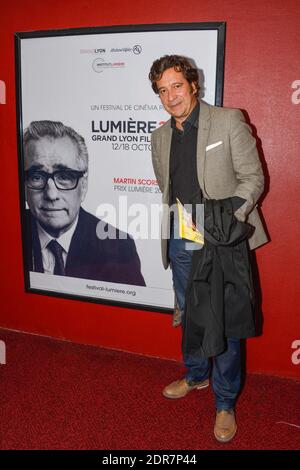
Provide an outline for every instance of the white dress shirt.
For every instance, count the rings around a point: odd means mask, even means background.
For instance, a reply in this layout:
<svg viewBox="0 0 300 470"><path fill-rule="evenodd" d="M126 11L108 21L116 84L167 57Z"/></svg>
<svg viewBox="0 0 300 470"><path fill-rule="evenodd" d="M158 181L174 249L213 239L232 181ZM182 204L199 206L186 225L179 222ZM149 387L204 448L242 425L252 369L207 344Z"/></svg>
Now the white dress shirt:
<svg viewBox="0 0 300 470"><path fill-rule="evenodd" d="M78 221L78 216L74 223L68 231L63 234L58 238L55 238L50 235L43 229L41 225L37 221L37 229L41 247L42 260L43 264L44 272L48 274L53 274L55 266L55 258L52 252L47 247L51 240L56 240L60 244L63 249L62 255L64 264L66 267L66 262L72 237L75 231Z"/></svg>

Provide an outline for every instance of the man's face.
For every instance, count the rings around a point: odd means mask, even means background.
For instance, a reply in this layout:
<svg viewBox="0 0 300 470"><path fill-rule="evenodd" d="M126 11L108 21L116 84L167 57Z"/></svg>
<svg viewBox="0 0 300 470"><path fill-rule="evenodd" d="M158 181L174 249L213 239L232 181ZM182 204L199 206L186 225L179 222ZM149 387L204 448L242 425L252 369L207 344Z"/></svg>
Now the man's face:
<svg viewBox="0 0 300 470"><path fill-rule="evenodd" d="M198 101L194 93L197 90L194 83L191 84L187 81L182 72L177 72L174 68L170 68L165 71L160 79L156 83L161 101L166 111L175 118L177 125L181 126L182 122L185 121Z"/></svg>
<svg viewBox="0 0 300 470"><path fill-rule="evenodd" d="M79 179L77 187L71 190L65 190L57 189L53 180L49 178L44 190L31 189L26 186L26 199L32 215L36 218L44 229L52 236L56 238L60 236L70 228L74 222L79 211L81 203L85 197L87 189L87 177L85 176ZM78 150L76 145L68 136L60 138L43 137L36 141L29 141L25 148L25 170L33 171L37 170L49 173L60 170L83 170L78 165Z"/></svg>

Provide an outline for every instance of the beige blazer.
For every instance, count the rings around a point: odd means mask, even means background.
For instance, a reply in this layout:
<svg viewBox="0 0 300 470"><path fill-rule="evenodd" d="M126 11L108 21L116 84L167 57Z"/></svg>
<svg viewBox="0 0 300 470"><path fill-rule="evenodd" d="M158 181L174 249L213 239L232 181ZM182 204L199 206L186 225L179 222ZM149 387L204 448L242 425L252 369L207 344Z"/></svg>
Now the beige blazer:
<svg viewBox="0 0 300 470"><path fill-rule="evenodd" d="M234 213L238 220L247 222L255 227L254 233L249 240L250 248L254 249L268 241L255 205L264 189L264 177L256 146L256 141L240 110L212 106L201 100L198 131L197 152L197 171L199 184L205 197L209 199L221 199L234 196L239 196L247 201ZM151 136L152 152L152 159L154 170L162 195L162 201L164 205L162 220L162 256L164 267L168 267L167 245L169 230L169 209L170 187L169 166L172 131L170 119L162 126L154 131Z"/></svg>

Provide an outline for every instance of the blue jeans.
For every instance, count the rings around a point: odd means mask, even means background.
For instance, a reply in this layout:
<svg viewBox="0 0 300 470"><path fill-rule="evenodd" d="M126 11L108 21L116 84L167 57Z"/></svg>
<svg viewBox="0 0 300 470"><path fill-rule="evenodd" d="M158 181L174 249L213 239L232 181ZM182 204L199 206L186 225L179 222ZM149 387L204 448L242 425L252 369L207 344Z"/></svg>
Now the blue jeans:
<svg viewBox="0 0 300 470"><path fill-rule="evenodd" d="M240 340L235 338L227 338L227 350L223 353L215 357L211 360L204 358L195 357L190 355L184 355L183 360L187 370L185 378L189 384L201 382L209 377L212 368L212 384L215 396L216 406L218 411L234 408L235 402L240 389L241 381L241 363ZM169 244L169 257L171 265L174 289L178 305L182 315L184 314L185 302L185 294L190 273L193 250L197 245L184 239L176 239L172 229Z"/></svg>

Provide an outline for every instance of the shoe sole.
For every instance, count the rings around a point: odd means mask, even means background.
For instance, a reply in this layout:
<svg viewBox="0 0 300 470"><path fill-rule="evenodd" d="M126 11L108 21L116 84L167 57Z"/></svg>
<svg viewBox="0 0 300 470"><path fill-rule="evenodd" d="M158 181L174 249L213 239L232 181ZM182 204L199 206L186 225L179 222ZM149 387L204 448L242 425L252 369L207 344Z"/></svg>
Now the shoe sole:
<svg viewBox="0 0 300 470"><path fill-rule="evenodd" d="M203 389L209 387L209 382L202 384L201 384L195 388L198 389L196 390Z"/></svg>

